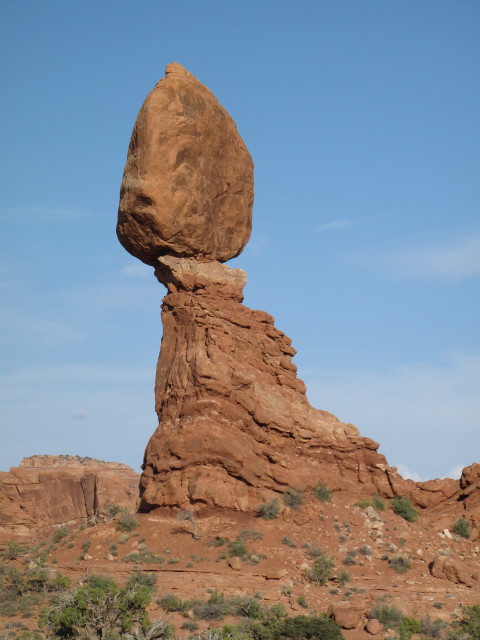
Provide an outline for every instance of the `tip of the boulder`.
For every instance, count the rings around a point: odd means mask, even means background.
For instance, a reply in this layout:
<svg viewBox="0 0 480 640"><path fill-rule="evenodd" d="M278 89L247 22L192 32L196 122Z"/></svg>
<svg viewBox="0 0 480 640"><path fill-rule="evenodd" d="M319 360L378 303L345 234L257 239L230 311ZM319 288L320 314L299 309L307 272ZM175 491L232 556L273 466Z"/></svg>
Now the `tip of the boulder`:
<svg viewBox="0 0 480 640"><path fill-rule="evenodd" d="M174 74L178 75L191 76L191 75L181 64L176 62L172 62L167 65L165 69L165 75L169 75Z"/></svg>

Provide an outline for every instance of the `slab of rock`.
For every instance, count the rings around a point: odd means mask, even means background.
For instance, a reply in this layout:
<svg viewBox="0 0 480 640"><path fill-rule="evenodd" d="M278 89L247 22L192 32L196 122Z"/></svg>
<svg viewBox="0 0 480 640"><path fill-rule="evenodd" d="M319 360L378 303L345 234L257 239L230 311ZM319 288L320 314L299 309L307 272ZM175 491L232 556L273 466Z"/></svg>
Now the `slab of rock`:
<svg viewBox="0 0 480 640"><path fill-rule="evenodd" d="M250 237L253 200L253 164L249 153L232 119L210 91L178 63L171 63L166 68L166 74L149 94L138 114L131 138L121 189L117 231L118 239L130 253L146 263L156 266L157 258L162 255L194 256L200 259L226 261L240 253Z"/></svg>
<svg viewBox="0 0 480 640"><path fill-rule="evenodd" d="M433 577L449 580L451 582L458 584L463 584L469 586L473 586L474 584L478 584L478 577L467 564L460 560L447 556L439 556L441 555L435 557L430 566L430 572Z"/></svg>
<svg viewBox="0 0 480 640"><path fill-rule="evenodd" d="M363 617L364 612L363 608L350 602L338 602L329 604L328 614L342 629L354 629L359 625Z"/></svg>
<svg viewBox="0 0 480 640"><path fill-rule="evenodd" d="M0 529L21 532L34 528L83 521L96 514L100 515L113 503L135 509L138 492L138 482L139 476L132 468L120 463L107 462L74 456L35 456L23 459L18 467L12 467L9 472L0 472Z"/></svg>
<svg viewBox="0 0 480 640"><path fill-rule="evenodd" d="M383 626L378 620L374 619L370 619L365 626L365 630L371 635L377 635L382 630Z"/></svg>

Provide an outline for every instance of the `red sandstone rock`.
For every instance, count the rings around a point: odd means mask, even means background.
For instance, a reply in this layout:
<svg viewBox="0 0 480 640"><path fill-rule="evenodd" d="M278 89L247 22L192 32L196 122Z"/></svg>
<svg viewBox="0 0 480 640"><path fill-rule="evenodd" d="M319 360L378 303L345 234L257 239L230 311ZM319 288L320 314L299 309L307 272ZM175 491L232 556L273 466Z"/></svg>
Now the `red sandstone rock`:
<svg viewBox="0 0 480 640"><path fill-rule="evenodd" d="M167 65L165 77L157 83L140 110L132 134L122 183L117 232L120 241L128 251L146 263L156 265L156 259L161 255L194 256L203 259L225 261L239 254L248 240L251 232L251 218L253 202L253 164L249 153L237 130L234 122L212 93L178 63Z"/></svg>
<svg viewBox="0 0 480 640"><path fill-rule="evenodd" d="M328 610L328 614L342 629L353 629L358 626L363 616L363 608L351 602L337 602L330 605Z"/></svg>
<svg viewBox="0 0 480 640"><path fill-rule="evenodd" d="M138 474L127 465L73 456L35 456L28 458L24 458L18 467L11 468L9 472L0 472L0 529L13 529L20 531L32 528L63 524L86 519L96 514L102 514L110 504L114 503L134 509L138 493Z"/></svg>
<svg viewBox="0 0 480 640"><path fill-rule="evenodd" d="M430 572L433 577L449 580L451 582L458 584L464 584L468 586L472 586L477 583L478 577L476 574L467 564L456 558L455 559L448 556L436 556L430 566Z"/></svg>
<svg viewBox="0 0 480 640"><path fill-rule="evenodd" d="M365 626L365 630L371 635L377 635L382 630L383 626L378 620L374 619L370 619Z"/></svg>

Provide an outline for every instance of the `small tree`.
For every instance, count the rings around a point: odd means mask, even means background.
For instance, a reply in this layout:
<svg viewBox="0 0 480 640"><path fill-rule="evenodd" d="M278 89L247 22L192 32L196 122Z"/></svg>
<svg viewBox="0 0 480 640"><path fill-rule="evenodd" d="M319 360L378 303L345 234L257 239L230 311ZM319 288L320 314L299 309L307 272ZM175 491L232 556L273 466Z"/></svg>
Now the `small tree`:
<svg viewBox="0 0 480 640"><path fill-rule="evenodd" d="M191 523L193 528L192 536L196 540L200 539L197 533L197 524L195 520L195 514L193 510L180 510L177 515L177 519L181 521L187 521Z"/></svg>
<svg viewBox="0 0 480 640"><path fill-rule="evenodd" d="M153 594L152 588L137 582L120 588L112 579L93 575L87 583L70 592L61 595L53 606L43 612L41 622L55 637L64 639L89 640L108 639L117 637L148 640L165 639L171 637L171 627L163 621L151 623L146 611Z"/></svg>

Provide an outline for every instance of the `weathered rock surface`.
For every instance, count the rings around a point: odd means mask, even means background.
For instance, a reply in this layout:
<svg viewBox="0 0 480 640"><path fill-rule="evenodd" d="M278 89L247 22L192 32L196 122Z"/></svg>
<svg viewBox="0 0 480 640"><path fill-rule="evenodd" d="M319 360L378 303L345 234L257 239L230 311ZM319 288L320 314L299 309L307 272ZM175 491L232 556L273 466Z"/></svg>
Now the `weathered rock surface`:
<svg viewBox="0 0 480 640"><path fill-rule="evenodd" d="M102 514L109 505L114 503L134 509L138 494L138 474L131 468L123 464L73 456L35 456L28 458L24 458L18 467L12 467L9 472L0 472L0 529L13 529L19 531L83 520L96 514Z"/></svg>
<svg viewBox="0 0 480 640"><path fill-rule="evenodd" d="M329 616L343 629L354 629L359 625L363 617L364 611L362 607L351 602L346 601L344 602L338 602L330 604L328 611Z"/></svg>
<svg viewBox="0 0 480 640"><path fill-rule="evenodd" d="M160 259L156 275L169 289L162 306L163 338L156 379L156 408L160 425L146 448L141 486L141 508L145 510L161 506L179 506L183 508L193 504L249 510L292 487L304 490L322 482L332 488L377 493L386 497L397 495L410 496L418 506L435 505L450 498L458 501L459 483L451 480L417 484L400 476L377 451L378 445L370 439L361 437L355 425L342 423L332 414L312 408L306 399L304 383L298 379L292 357L295 353L290 340L274 327L273 318L266 313L249 309L241 304L246 277L243 271L215 263L202 263L197 260L166 256Z"/></svg>
<svg viewBox="0 0 480 640"><path fill-rule="evenodd" d="M128 251L146 263L156 265L156 259L163 254L195 257L223 262L239 254L250 237L253 200L253 164L249 153L237 130L234 122L212 93L178 63L167 65L165 77L157 83L140 110L132 134L122 183L117 232L120 241Z"/></svg>
<svg viewBox="0 0 480 640"><path fill-rule="evenodd" d="M463 584L468 586L472 586L478 584L478 574L464 562L457 558L453 558L439 555L435 557L430 566L430 572L433 577L447 580L456 584Z"/></svg>

